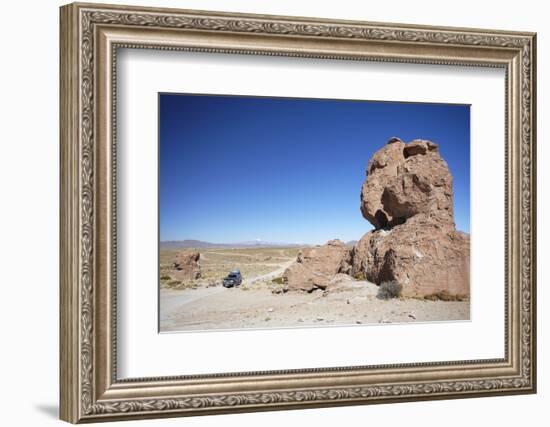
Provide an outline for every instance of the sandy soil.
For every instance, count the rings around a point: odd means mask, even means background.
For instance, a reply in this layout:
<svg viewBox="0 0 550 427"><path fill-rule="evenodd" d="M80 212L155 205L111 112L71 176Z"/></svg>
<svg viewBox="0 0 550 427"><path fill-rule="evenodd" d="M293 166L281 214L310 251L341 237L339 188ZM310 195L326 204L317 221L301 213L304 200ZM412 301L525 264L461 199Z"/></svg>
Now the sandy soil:
<svg viewBox="0 0 550 427"><path fill-rule="evenodd" d="M325 294L319 291L311 294L297 293L276 295L267 289L248 289L215 287L194 289L178 290L162 289L160 294L161 332L178 331L226 329L319 326L332 325L351 325L364 324L464 320L469 319L469 302L450 302L407 299L379 300L376 296L377 286L366 282L353 282L353 286L334 292Z"/></svg>

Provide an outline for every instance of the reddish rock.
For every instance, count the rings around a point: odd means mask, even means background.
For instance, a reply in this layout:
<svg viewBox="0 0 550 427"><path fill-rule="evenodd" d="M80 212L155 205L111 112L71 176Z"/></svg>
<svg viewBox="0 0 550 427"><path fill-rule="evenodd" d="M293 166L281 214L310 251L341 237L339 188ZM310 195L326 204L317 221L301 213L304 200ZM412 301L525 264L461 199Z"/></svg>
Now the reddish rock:
<svg viewBox="0 0 550 427"><path fill-rule="evenodd" d="M368 281L378 284L388 281L396 281L402 285L402 295L422 297L442 293L464 297L469 296L470 252L469 246L470 240L467 234L439 226L422 218L415 217L388 230L374 230L364 235L353 250L353 274L362 272Z"/></svg>
<svg viewBox="0 0 550 427"><path fill-rule="evenodd" d="M377 284L394 279L403 286L402 296L426 296L443 292L450 295L469 296L469 235L456 231L454 222L453 205L452 178L446 162L440 156L437 145L429 141L417 140L407 144L397 138L392 138L385 147L374 154L368 166L367 177L361 192L361 209L363 216L373 224L375 229L364 236L352 250L352 274L363 273L368 280Z"/></svg>
<svg viewBox="0 0 550 427"><path fill-rule="evenodd" d="M191 251L187 250L185 251L181 251L176 254L173 264L173 267L175 271L173 275L177 280L192 280L197 279L201 277L200 258L200 253L197 251Z"/></svg>
<svg viewBox="0 0 550 427"><path fill-rule="evenodd" d="M468 297L470 292L469 235L454 229L452 178L446 162L440 156L437 144L424 140L415 140L408 144L397 138L391 138L385 146L373 155L368 164L366 180L361 189L361 211L364 217L374 225L375 229L363 236L351 250L338 240L332 240L325 245L306 249L298 254L296 262L287 269L283 275L288 290L310 291L317 289L330 290L342 283L341 273L361 276L378 285L387 281L396 281L402 285L402 296L423 296L438 295Z"/></svg>
<svg viewBox="0 0 550 427"><path fill-rule="evenodd" d="M361 189L361 211L364 217L378 229L391 227L403 223L409 218L419 214L427 216L438 222L454 227L453 219L452 178L446 162L440 157L437 145L429 141L417 140L407 144L396 138L392 138L388 144L374 154L369 162L367 172L367 178Z"/></svg>
<svg viewBox="0 0 550 427"><path fill-rule="evenodd" d="M316 289L325 289L330 288L331 279L338 273L343 273L350 272L352 267L351 263L350 248L346 247L344 243L338 240L331 240L327 244L302 250L298 255L295 263L285 270L283 277L289 291L296 290L306 291L310 292Z"/></svg>

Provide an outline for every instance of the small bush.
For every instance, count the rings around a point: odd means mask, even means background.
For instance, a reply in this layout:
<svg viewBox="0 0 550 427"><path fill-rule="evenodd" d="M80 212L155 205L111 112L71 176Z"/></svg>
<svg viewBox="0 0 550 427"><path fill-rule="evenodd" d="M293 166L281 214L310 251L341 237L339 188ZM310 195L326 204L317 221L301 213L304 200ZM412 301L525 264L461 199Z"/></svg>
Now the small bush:
<svg viewBox="0 0 550 427"><path fill-rule="evenodd" d="M395 281L388 281L380 284L377 295L377 298L381 299L386 300L394 298L398 298L401 294L402 289L402 285Z"/></svg>
<svg viewBox="0 0 550 427"><path fill-rule="evenodd" d="M363 271L358 271L354 276L353 275L354 279L362 281L366 280L366 279L365 275Z"/></svg>
<svg viewBox="0 0 550 427"><path fill-rule="evenodd" d="M182 284L182 282L178 280L171 280L166 284L169 286L177 286Z"/></svg>
<svg viewBox="0 0 550 427"><path fill-rule="evenodd" d="M277 277L272 279L272 283L278 284L280 285L284 284L284 281L283 277Z"/></svg>
<svg viewBox="0 0 550 427"><path fill-rule="evenodd" d="M171 276L167 275L162 275L160 278L160 280L162 280L166 281L171 280Z"/></svg>

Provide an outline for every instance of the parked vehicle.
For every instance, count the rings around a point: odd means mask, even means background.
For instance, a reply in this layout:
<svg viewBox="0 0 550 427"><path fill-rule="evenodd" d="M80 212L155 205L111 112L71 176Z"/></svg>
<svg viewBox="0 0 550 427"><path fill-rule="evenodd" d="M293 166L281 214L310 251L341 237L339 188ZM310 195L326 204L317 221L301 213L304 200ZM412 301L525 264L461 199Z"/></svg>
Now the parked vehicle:
<svg viewBox="0 0 550 427"><path fill-rule="evenodd" d="M227 288L229 288L235 286L240 286L242 282L242 276L240 270L232 270L223 280L223 286Z"/></svg>

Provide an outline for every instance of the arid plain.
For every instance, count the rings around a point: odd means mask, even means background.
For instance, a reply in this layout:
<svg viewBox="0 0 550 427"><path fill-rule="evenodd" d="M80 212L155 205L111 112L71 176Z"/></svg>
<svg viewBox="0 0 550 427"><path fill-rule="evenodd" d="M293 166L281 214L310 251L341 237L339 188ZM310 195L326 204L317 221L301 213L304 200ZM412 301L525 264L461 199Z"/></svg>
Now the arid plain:
<svg viewBox="0 0 550 427"><path fill-rule="evenodd" d="M348 325L463 320L469 319L469 302L433 300L421 298L399 298L387 300L378 298L378 286L365 280L358 280L348 275L338 274L334 279L330 291L319 289L309 292L285 292L282 277L285 270L295 262L298 253L306 248L293 247L287 248L214 248L200 249L201 278L179 282L171 263L180 250L163 248L160 253L161 272L160 301L160 332L167 332L232 329L251 329ZM238 287L224 288L221 280L233 269L240 269L244 282Z"/></svg>

